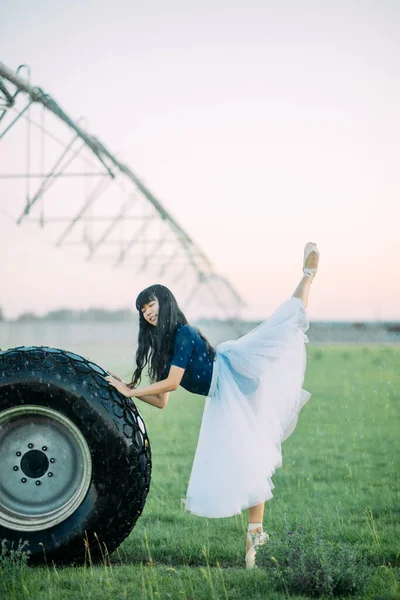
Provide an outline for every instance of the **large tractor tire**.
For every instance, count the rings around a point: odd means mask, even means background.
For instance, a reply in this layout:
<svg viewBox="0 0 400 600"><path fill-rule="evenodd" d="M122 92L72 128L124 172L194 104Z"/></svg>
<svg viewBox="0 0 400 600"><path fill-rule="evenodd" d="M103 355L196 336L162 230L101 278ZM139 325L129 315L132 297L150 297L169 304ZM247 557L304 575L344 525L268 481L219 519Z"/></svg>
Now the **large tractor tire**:
<svg viewBox="0 0 400 600"><path fill-rule="evenodd" d="M132 401L124 397L105 381L106 371L80 356L63 350L46 347L20 347L0 352L0 537L9 549L17 548L21 540L29 542L30 562L52 561L66 563L100 559L114 551L131 531L143 510L150 484L151 470L151 449L143 420Z"/></svg>

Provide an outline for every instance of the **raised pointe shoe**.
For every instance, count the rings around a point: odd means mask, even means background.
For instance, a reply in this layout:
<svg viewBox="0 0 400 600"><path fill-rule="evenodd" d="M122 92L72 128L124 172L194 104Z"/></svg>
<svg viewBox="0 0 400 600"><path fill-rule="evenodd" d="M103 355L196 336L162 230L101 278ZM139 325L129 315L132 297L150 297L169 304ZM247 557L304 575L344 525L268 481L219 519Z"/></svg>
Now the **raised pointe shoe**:
<svg viewBox="0 0 400 600"><path fill-rule="evenodd" d="M316 274L317 273L318 267L306 267L306 262L309 255L313 252L315 252L319 259L320 253L316 244L311 242L309 242L305 245L304 252L303 267L303 271L304 275L309 276L312 281Z"/></svg>
<svg viewBox="0 0 400 600"><path fill-rule="evenodd" d="M251 545L247 551L245 558L246 568L250 569L254 568L255 564L255 560L256 552L259 547L263 545L269 540L269 534L263 531L260 532L256 531L254 532L248 531L247 536L247 540L251 541Z"/></svg>

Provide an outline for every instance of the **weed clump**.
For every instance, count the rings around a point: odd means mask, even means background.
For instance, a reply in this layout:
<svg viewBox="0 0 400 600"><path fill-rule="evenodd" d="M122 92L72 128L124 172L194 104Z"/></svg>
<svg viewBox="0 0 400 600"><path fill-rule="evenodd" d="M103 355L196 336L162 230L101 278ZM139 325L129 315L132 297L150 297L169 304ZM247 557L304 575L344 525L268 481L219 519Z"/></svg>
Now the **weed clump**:
<svg viewBox="0 0 400 600"><path fill-rule="evenodd" d="M28 560L31 552L27 548L29 542L20 540L17 549L13 548L9 549L6 544L6 540L0 540L0 598L7 598L11 597L11 592L14 587L20 583L27 565Z"/></svg>
<svg viewBox="0 0 400 600"><path fill-rule="evenodd" d="M29 543L26 539L23 543L22 539L21 539L16 549L7 547L6 540L0 540L0 569L4 570L11 569L20 568L27 565L28 560L31 553L32 552L28 549Z"/></svg>
<svg viewBox="0 0 400 600"><path fill-rule="evenodd" d="M324 537L321 523L316 522L308 529L301 525L292 530L286 525L283 534L271 535L269 542L257 551L257 565L267 571L268 575L277 589L288 594L299 595L303 594L309 597L334 596L348 596L362 593L370 578L370 572L366 561L359 552L356 544L337 543Z"/></svg>

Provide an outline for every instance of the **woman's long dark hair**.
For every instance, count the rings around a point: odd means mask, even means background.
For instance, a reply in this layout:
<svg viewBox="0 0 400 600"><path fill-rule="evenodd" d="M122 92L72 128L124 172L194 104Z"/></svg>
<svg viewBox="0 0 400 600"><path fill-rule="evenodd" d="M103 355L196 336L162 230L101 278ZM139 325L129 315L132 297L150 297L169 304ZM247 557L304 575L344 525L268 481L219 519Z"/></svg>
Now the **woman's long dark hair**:
<svg viewBox="0 0 400 600"><path fill-rule="evenodd" d="M174 347L174 340L178 327L188 324L186 317L180 309L174 296L168 288L160 284L155 284L143 290L136 299L136 307L139 312L139 324L138 347L136 354L136 368L132 377L131 387L135 387L140 382L143 369L148 366L149 379L153 382L159 381L165 377L165 371L172 359ZM157 326L152 325L146 321L142 312L143 306L156 299L159 303ZM208 351L214 357L215 350L201 333L197 330L206 345Z"/></svg>

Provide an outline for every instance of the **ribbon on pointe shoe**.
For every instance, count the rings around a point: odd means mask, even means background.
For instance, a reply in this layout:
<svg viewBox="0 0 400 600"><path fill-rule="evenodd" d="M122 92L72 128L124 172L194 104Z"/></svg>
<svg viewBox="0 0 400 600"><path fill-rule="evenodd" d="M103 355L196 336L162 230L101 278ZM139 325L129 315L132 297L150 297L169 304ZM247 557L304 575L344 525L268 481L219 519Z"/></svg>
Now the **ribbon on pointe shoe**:
<svg viewBox="0 0 400 600"><path fill-rule="evenodd" d="M245 557L246 569L254 568L255 564L255 560L256 552L259 547L263 545L269 540L269 534L263 531L252 531L258 528L262 527L262 524L249 524L249 530L248 528L247 538L251 543Z"/></svg>

